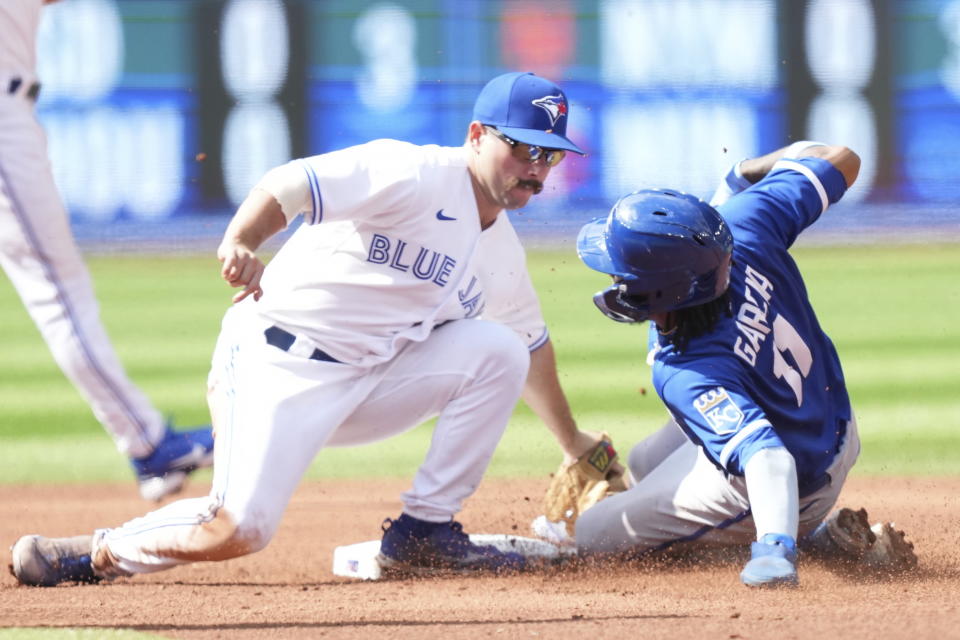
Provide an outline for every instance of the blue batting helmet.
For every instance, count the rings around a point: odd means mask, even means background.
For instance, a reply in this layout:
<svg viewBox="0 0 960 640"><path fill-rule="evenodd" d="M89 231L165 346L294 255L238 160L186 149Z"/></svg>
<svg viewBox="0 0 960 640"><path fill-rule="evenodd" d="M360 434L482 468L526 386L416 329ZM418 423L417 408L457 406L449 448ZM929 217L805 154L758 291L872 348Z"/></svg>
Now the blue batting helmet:
<svg viewBox="0 0 960 640"><path fill-rule="evenodd" d="M614 285L594 295L594 302L605 315L620 322L641 322L647 320L650 314L691 307L714 300L724 293L729 283L733 238L726 223L714 208L694 196L668 189L645 189L630 194L617 201L607 217L596 219L582 227L578 239L578 256L588 267L616 277Z"/></svg>

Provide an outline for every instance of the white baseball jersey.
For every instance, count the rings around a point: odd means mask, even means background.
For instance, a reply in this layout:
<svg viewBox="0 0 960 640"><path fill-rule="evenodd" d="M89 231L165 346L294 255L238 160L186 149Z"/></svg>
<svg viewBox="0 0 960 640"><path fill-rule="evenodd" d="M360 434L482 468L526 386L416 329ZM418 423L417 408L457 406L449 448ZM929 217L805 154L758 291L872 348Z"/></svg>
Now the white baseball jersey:
<svg viewBox="0 0 960 640"><path fill-rule="evenodd" d="M289 221L301 213L306 220L270 262L262 279L263 297L253 305L261 316L286 330L315 342L316 346L342 362L371 366L389 360L404 343L423 341L436 326L450 320L477 316L509 325L532 350L546 342L547 334L538 301L525 266L525 253L508 218L502 213L493 225L482 232L464 148L415 145L393 140L377 141L293 162L269 172L257 186L276 197Z"/></svg>

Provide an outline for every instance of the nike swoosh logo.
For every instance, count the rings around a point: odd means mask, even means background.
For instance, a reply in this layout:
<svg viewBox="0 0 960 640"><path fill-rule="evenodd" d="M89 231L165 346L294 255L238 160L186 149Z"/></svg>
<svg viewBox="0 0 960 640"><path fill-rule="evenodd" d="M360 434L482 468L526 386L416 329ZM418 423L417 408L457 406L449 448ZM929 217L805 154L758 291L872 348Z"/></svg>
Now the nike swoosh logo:
<svg viewBox="0 0 960 640"><path fill-rule="evenodd" d="M443 210L443 208L436 213L436 217L438 220L445 221L456 220L456 218L444 215Z"/></svg>

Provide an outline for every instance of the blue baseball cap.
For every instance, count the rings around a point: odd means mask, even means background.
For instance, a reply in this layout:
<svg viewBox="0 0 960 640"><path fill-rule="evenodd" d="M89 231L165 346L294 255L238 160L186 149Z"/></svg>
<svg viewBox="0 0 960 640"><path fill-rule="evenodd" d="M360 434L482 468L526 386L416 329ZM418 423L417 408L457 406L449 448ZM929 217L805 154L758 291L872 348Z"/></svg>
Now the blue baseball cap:
<svg viewBox="0 0 960 640"><path fill-rule="evenodd" d="M568 102L565 94L555 83L528 72L513 72L498 76L489 81L480 92L474 107L473 120L495 127L513 140L541 147L568 150L585 156L584 151L566 137Z"/></svg>

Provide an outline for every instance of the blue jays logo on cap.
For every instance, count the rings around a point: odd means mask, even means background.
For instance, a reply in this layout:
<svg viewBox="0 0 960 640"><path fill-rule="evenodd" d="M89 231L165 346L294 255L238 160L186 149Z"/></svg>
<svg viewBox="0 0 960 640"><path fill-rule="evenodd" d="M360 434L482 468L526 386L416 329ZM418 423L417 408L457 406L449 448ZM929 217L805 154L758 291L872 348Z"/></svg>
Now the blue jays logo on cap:
<svg viewBox="0 0 960 640"><path fill-rule="evenodd" d="M553 95L551 96L546 96L537 100L532 101L533 104L545 110L548 114L552 127L556 123L559 118L567 115L567 105L562 95Z"/></svg>
<svg viewBox="0 0 960 640"><path fill-rule="evenodd" d="M568 117L568 102L565 94L555 83L531 73L513 72L495 77L485 85L477 99L474 107L473 120L495 127L513 140L546 148L569 150L584 155L583 151L565 136Z"/></svg>

